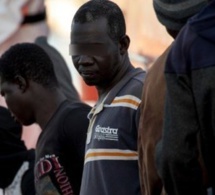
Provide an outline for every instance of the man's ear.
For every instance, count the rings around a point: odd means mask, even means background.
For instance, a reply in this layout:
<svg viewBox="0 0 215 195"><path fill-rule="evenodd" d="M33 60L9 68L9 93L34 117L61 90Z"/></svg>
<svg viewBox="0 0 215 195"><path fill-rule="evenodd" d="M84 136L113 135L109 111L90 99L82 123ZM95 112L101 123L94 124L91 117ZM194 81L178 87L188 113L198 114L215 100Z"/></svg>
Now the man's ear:
<svg viewBox="0 0 215 195"><path fill-rule="evenodd" d="M124 35L120 40L119 44L120 42L120 52L121 54L125 54L127 51L129 47L130 43L130 38L126 35Z"/></svg>
<svg viewBox="0 0 215 195"><path fill-rule="evenodd" d="M15 76L15 79L14 80L17 85L18 85L19 89L23 92L25 92L28 86L28 84L27 80L23 77L19 75Z"/></svg>

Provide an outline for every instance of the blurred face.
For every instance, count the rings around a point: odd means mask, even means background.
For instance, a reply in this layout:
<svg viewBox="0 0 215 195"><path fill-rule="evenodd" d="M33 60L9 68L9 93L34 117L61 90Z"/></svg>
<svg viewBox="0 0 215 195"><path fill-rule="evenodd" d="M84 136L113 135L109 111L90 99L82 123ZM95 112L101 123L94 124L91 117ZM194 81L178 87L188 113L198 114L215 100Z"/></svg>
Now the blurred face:
<svg viewBox="0 0 215 195"><path fill-rule="evenodd" d="M30 108L29 110L26 106L26 103L25 94L18 84L17 84L13 82L9 82L0 80L0 90L1 94L5 99L7 105L10 111L13 115L15 119L24 125L30 125L34 123L36 121L33 121L31 116L30 113Z"/></svg>
<svg viewBox="0 0 215 195"><path fill-rule="evenodd" d="M120 53L119 44L115 43L108 35L108 28L106 19L102 18L93 22L85 23L84 24L74 23L72 27L71 36L70 53L72 57L73 63L75 67L87 85L93 85L104 89L110 85L113 79L121 68L122 64L120 61Z"/></svg>

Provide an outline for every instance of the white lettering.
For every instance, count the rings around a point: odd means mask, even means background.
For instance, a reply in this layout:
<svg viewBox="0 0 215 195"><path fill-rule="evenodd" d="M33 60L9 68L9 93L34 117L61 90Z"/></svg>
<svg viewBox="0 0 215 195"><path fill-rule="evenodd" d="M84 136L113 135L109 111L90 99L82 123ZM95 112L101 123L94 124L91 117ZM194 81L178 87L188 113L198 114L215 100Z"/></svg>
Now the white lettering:
<svg viewBox="0 0 215 195"><path fill-rule="evenodd" d="M96 129L96 132L100 133L98 132L109 134L113 134L117 135L118 131L118 129L114 128L110 128L109 126L107 127L102 127L99 125L97 125L95 131Z"/></svg>

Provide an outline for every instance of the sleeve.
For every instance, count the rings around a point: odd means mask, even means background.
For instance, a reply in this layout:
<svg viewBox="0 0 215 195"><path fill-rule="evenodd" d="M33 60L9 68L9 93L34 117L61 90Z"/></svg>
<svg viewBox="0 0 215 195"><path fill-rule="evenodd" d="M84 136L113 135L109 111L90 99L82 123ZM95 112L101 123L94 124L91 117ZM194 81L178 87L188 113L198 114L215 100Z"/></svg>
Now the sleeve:
<svg viewBox="0 0 215 195"><path fill-rule="evenodd" d="M183 50L184 49L178 41L175 46L171 51L168 57L166 67L165 73L167 88L163 133L161 142L158 144L156 154L156 162L159 172L164 184L167 194L180 195L178 194L188 195L192 194L199 195L204 193L201 168L198 160L199 156L197 138L200 130L199 121L196 104L192 86L192 78L188 69L190 65L187 62L185 56L190 54ZM174 67L168 67L173 64L174 64ZM185 69L182 69L184 65Z"/></svg>
<svg viewBox="0 0 215 195"><path fill-rule="evenodd" d="M83 156L85 149L85 145L87 132L89 121L88 117L87 119L88 112L89 114L89 109L83 108L76 108L66 116L64 125L65 143L68 148L73 148L77 149L78 153L78 156Z"/></svg>
<svg viewBox="0 0 215 195"><path fill-rule="evenodd" d="M162 142L162 155L159 156L162 160L162 164L161 175L164 182L165 188L169 194L181 194L185 195L192 194L202 194L202 178L200 166L198 160L198 156L197 135L199 131L199 126L197 117L196 108L194 104L191 89L187 86L188 78L185 76L176 77L176 75L167 75L167 85L168 91L166 97L166 102L163 133Z"/></svg>
<svg viewBox="0 0 215 195"><path fill-rule="evenodd" d="M65 168L68 175L73 186L73 187L75 194L79 194L80 188L83 169L85 152L85 147L87 131L89 121L88 120L87 115L90 109L84 107L80 107L74 109L68 113L64 120L64 128L63 132L64 136L64 144L63 142L64 147L64 151L66 154L64 161Z"/></svg>

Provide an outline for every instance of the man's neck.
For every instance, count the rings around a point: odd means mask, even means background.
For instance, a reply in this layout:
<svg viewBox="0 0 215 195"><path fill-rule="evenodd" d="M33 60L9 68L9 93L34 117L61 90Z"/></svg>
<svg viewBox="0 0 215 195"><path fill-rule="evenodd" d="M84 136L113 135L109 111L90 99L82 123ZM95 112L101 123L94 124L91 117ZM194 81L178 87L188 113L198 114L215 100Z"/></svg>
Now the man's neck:
<svg viewBox="0 0 215 195"><path fill-rule="evenodd" d="M42 130L43 130L48 122L55 113L61 104L62 102L66 100L66 98L62 92L58 90L55 90L57 91L47 94L47 97L44 98L43 105L39 108L41 109L37 108L38 111L37 112L36 118L37 122L40 126Z"/></svg>

